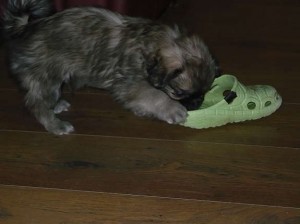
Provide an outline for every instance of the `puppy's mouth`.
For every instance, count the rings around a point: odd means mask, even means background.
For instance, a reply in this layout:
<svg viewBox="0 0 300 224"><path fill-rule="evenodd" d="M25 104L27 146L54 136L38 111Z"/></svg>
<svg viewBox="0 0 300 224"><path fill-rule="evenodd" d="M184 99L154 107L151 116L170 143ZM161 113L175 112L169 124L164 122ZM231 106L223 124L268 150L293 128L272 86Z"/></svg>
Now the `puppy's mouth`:
<svg viewBox="0 0 300 224"><path fill-rule="evenodd" d="M186 91L180 90L176 90L169 86L167 86L163 89L162 89L171 99L176 100L181 100L188 97L189 95Z"/></svg>
<svg viewBox="0 0 300 224"><path fill-rule="evenodd" d="M180 100L184 98L185 97L177 96L175 93L171 92L167 92L168 96L173 99L176 100Z"/></svg>

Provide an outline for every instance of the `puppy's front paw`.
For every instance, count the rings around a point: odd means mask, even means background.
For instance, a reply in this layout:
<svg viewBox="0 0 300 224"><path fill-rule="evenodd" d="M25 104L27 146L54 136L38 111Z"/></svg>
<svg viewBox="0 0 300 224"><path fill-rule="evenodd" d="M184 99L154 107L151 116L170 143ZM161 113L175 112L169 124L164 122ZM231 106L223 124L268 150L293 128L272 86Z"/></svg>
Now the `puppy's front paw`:
<svg viewBox="0 0 300 224"><path fill-rule="evenodd" d="M141 91L136 93L137 97L131 101L127 102L126 107L132 110L136 115L141 116L147 116L156 118L167 122L171 124L176 124L185 122L188 115L186 108L181 104L177 101L170 98L167 94L160 90L158 90L147 84Z"/></svg>
<svg viewBox="0 0 300 224"><path fill-rule="evenodd" d="M48 130L48 131L56 135L62 135L69 134L74 131L74 127L68 122L64 121L59 121L61 120L57 121L53 124L52 124L45 128Z"/></svg>
<svg viewBox="0 0 300 224"><path fill-rule="evenodd" d="M183 123L186 121L188 114L186 108L178 102L176 101L171 101L171 100L163 106L160 111L158 115L158 118L165 121L170 124L176 124Z"/></svg>

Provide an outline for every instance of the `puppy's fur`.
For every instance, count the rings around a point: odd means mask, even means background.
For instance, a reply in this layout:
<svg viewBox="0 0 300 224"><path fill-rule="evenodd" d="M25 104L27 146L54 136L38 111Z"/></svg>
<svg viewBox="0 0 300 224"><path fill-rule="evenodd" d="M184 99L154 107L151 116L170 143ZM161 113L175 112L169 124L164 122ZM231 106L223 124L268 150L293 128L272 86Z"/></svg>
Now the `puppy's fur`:
<svg viewBox="0 0 300 224"><path fill-rule="evenodd" d="M87 86L95 87L109 90L114 98L136 114L142 116L151 116L170 123L177 123L184 122L187 116L187 108L192 109L198 108L204 95L209 89L216 73L216 65L205 44L196 37L187 37L180 33L178 29L169 27L146 19L126 17L103 9L90 7L70 9L54 14L48 0L9 0L4 17L4 26L5 34L8 40L10 64L11 71L20 83L21 87L26 91L25 102L27 106L37 119L48 131L58 135L67 134L74 130L73 126L69 123L58 119L55 115L68 109L70 104L60 98L60 91L63 83L67 83L76 88Z"/></svg>

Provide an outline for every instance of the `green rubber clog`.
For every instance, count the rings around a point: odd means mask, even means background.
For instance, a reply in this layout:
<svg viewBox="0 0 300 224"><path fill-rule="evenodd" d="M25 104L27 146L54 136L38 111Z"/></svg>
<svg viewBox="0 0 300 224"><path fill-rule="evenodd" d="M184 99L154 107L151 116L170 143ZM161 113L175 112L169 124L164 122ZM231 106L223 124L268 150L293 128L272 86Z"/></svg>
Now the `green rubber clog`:
<svg viewBox="0 0 300 224"><path fill-rule="evenodd" d="M245 86L239 82L235 76L229 75L223 75L215 79L215 80L210 91L206 95L203 103L200 109L188 112L189 115L186 122L182 124L183 126L200 129L221 126L230 123L243 122L241 121L253 120L268 116L277 110L280 106L282 102L282 98L272 86L264 85Z"/></svg>

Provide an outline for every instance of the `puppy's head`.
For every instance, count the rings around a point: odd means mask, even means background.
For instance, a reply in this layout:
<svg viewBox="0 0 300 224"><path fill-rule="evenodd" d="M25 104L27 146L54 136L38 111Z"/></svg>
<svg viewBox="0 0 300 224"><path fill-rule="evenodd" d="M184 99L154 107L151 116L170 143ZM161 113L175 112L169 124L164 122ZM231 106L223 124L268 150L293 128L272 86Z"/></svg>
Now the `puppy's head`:
<svg viewBox="0 0 300 224"><path fill-rule="evenodd" d="M148 78L150 83L156 88L160 89L170 96L172 99L181 101L184 104L192 103L193 104L198 104L191 107L195 109L201 105L205 94L211 87L213 81L218 72L218 68L209 51L202 41L198 38L193 36L194 37L177 38L179 39L162 44L160 49L149 64L148 69Z"/></svg>

